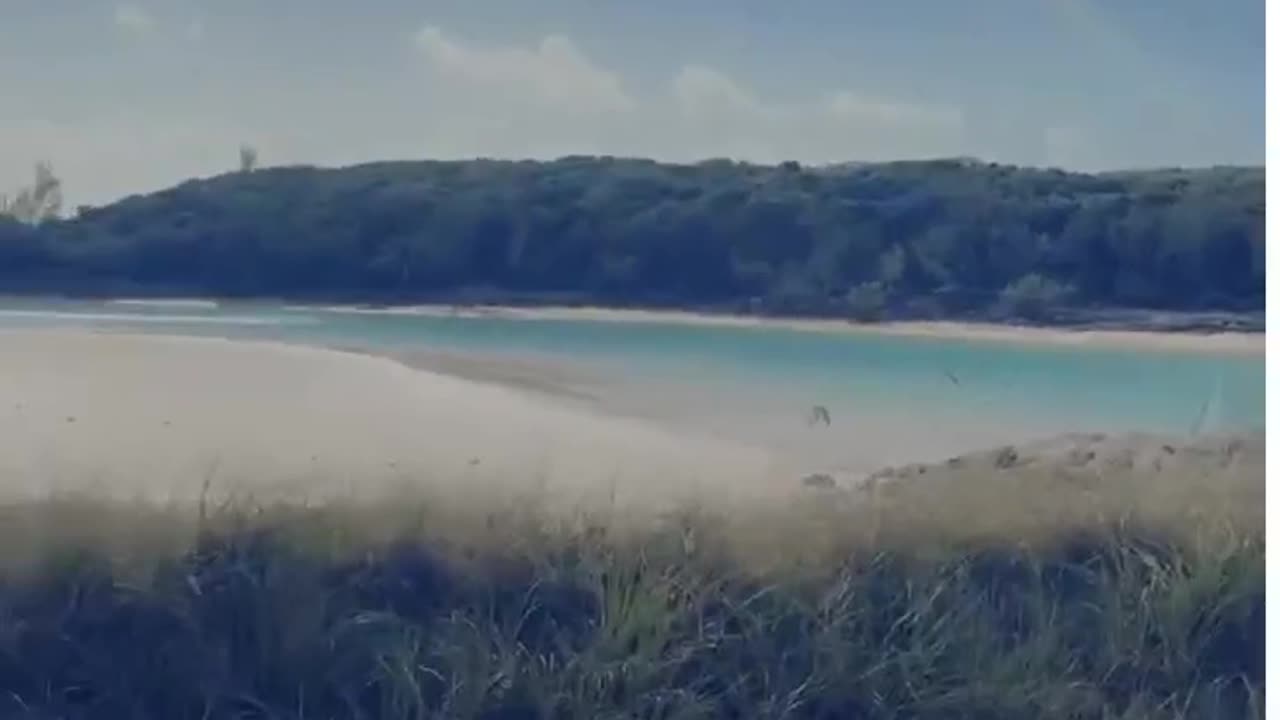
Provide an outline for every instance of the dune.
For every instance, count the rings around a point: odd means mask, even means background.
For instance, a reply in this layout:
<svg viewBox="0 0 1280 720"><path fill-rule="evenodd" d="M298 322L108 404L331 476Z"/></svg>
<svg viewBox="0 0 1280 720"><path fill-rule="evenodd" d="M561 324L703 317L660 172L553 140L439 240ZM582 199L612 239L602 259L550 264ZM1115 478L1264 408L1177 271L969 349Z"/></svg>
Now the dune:
<svg viewBox="0 0 1280 720"><path fill-rule="evenodd" d="M919 534L940 533L956 537L981 535L1039 537L1117 520L1164 528L1176 527L1193 533L1203 529L1206 519L1223 527L1258 529L1265 525L1265 435L1260 431L1189 437L1134 433L1075 433L963 454L941 463L914 464L887 468L850 485L854 496L890 508L902 530Z"/></svg>
<svg viewBox="0 0 1280 720"><path fill-rule="evenodd" d="M1180 437L1143 433L1070 433L1039 441L980 451L953 458L944 463L909 466L885 470L872 476L877 479L919 477L944 481L948 476L968 471L1009 473L1024 470L1076 471L1113 479L1122 475L1153 477L1194 474L1261 478L1265 465L1265 437L1261 431L1192 437Z"/></svg>
<svg viewBox="0 0 1280 720"><path fill-rule="evenodd" d="M267 342L53 330L0 332L0 492L11 498L86 491L172 501L230 492L260 500L279 498L321 500L336 494L387 492L401 485L441 484L460 493L493 492L508 496L531 492L565 500L566 505L604 501L619 507L665 507L670 502L715 502L769 494L792 484L774 482L781 471L767 451L696 436L630 418L615 417L512 388L470 380L364 354Z"/></svg>

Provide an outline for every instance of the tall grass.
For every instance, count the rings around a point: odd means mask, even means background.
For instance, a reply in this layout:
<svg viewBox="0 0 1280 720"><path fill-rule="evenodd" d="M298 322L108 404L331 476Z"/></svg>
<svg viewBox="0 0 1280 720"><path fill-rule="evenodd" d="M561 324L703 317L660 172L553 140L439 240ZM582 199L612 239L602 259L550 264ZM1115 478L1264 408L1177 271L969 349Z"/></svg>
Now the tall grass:
<svg viewBox="0 0 1280 720"><path fill-rule="evenodd" d="M1166 486L1132 498L1122 489L1082 488L1061 478L1022 479L976 479L962 487L902 488L859 498L817 492L752 515L725 515L703 508L627 523L587 513L551 514L522 503L504 508L446 497L390 498L319 506L232 504L198 512L70 497L0 507L0 718L1261 718L1263 694L1264 550L1260 512L1252 508L1262 482L1215 485L1211 496Z"/></svg>

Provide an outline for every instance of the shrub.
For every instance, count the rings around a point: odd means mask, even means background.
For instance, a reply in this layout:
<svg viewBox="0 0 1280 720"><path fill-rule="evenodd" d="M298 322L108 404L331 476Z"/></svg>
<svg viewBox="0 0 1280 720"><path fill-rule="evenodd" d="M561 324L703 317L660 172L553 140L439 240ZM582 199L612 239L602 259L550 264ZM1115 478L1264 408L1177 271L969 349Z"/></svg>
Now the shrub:
<svg viewBox="0 0 1280 720"><path fill-rule="evenodd" d="M1044 320L1052 310L1067 300L1072 293L1071 288L1050 278L1035 274L1029 274L1009 284L1001 293L998 305L999 309L1010 315L1030 320Z"/></svg>
<svg viewBox="0 0 1280 720"><path fill-rule="evenodd" d="M861 322L872 322L880 320L883 316L887 301L887 291L882 283L873 281L860 284L851 289L846 296L846 302L850 317Z"/></svg>

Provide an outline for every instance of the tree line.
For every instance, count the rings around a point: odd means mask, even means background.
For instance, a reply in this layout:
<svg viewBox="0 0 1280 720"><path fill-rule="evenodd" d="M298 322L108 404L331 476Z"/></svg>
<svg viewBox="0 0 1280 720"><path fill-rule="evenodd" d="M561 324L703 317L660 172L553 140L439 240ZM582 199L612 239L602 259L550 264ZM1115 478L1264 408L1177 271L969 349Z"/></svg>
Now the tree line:
<svg viewBox="0 0 1280 720"><path fill-rule="evenodd" d="M560 302L717 308L766 313L842 316L871 321L886 316L942 317L1006 315L1045 320L1058 308L1260 311L1264 303L1264 171L1260 168L1178 169L1096 174L1007 166L964 159L805 167L792 162L770 167L718 159L686 165L603 157L569 157L550 162L478 160L374 163L339 169L284 167L256 169L256 153L244 150L239 171L59 217L47 209L0 218L0 292L114 293L119 292L395 302L426 301ZM47 200L52 172L42 175Z"/></svg>

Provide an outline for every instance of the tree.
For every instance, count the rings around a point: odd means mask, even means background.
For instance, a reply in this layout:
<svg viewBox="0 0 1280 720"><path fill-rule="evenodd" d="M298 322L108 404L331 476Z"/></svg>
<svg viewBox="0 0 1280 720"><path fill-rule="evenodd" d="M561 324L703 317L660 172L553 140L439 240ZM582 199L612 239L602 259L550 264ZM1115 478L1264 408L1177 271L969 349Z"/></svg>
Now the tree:
<svg viewBox="0 0 1280 720"><path fill-rule="evenodd" d="M240 171L122 200L60 221L35 224L58 215L60 184L47 164L38 168L36 182L3 204L10 238L22 237L24 257L43 258L40 279L0 264L0 290L60 292L109 287L176 292L368 300L382 303L460 298L467 289L488 288L494 298L697 307L877 319L886 305L907 316L972 317L979 312L1045 320L1054 306L1188 310L1262 311L1265 294L1265 175L1261 167L1091 175L969 163L921 161L794 169L719 161L681 166L645 160L577 157L554 161L386 162L336 169L295 167L256 172L257 153L242 146Z"/></svg>
<svg viewBox="0 0 1280 720"><path fill-rule="evenodd" d="M887 302L887 293L883 283L876 281L872 281L857 285L846 294L846 301L849 311L850 317L861 322L873 322L881 319L885 310Z"/></svg>
<svg viewBox="0 0 1280 720"><path fill-rule="evenodd" d="M1071 294L1070 288L1052 279L1034 273L1024 276L1010 284L1001 292L999 306L1005 312L1014 316L1030 320L1044 320L1053 308L1063 303Z"/></svg>
<svg viewBox="0 0 1280 720"><path fill-rule="evenodd" d="M896 286L902 279L906 265L905 254L901 245L894 245L880 255L877 264L877 276L882 285L889 288Z"/></svg>
<svg viewBox="0 0 1280 720"><path fill-rule="evenodd" d="M37 225L49 219L56 218L61 211L62 201L61 181L54 175L51 165L47 162L39 162L35 167L33 185L19 190L12 198L0 194L0 216L7 216L19 222L31 225Z"/></svg>
<svg viewBox="0 0 1280 720"><path fill-rule="evenodd" d="M241 145L239 152L239 168L241 173L248 173L252 172L257 168L258 160L258 155L257 151L254 147L247 145Z"/></svg>

